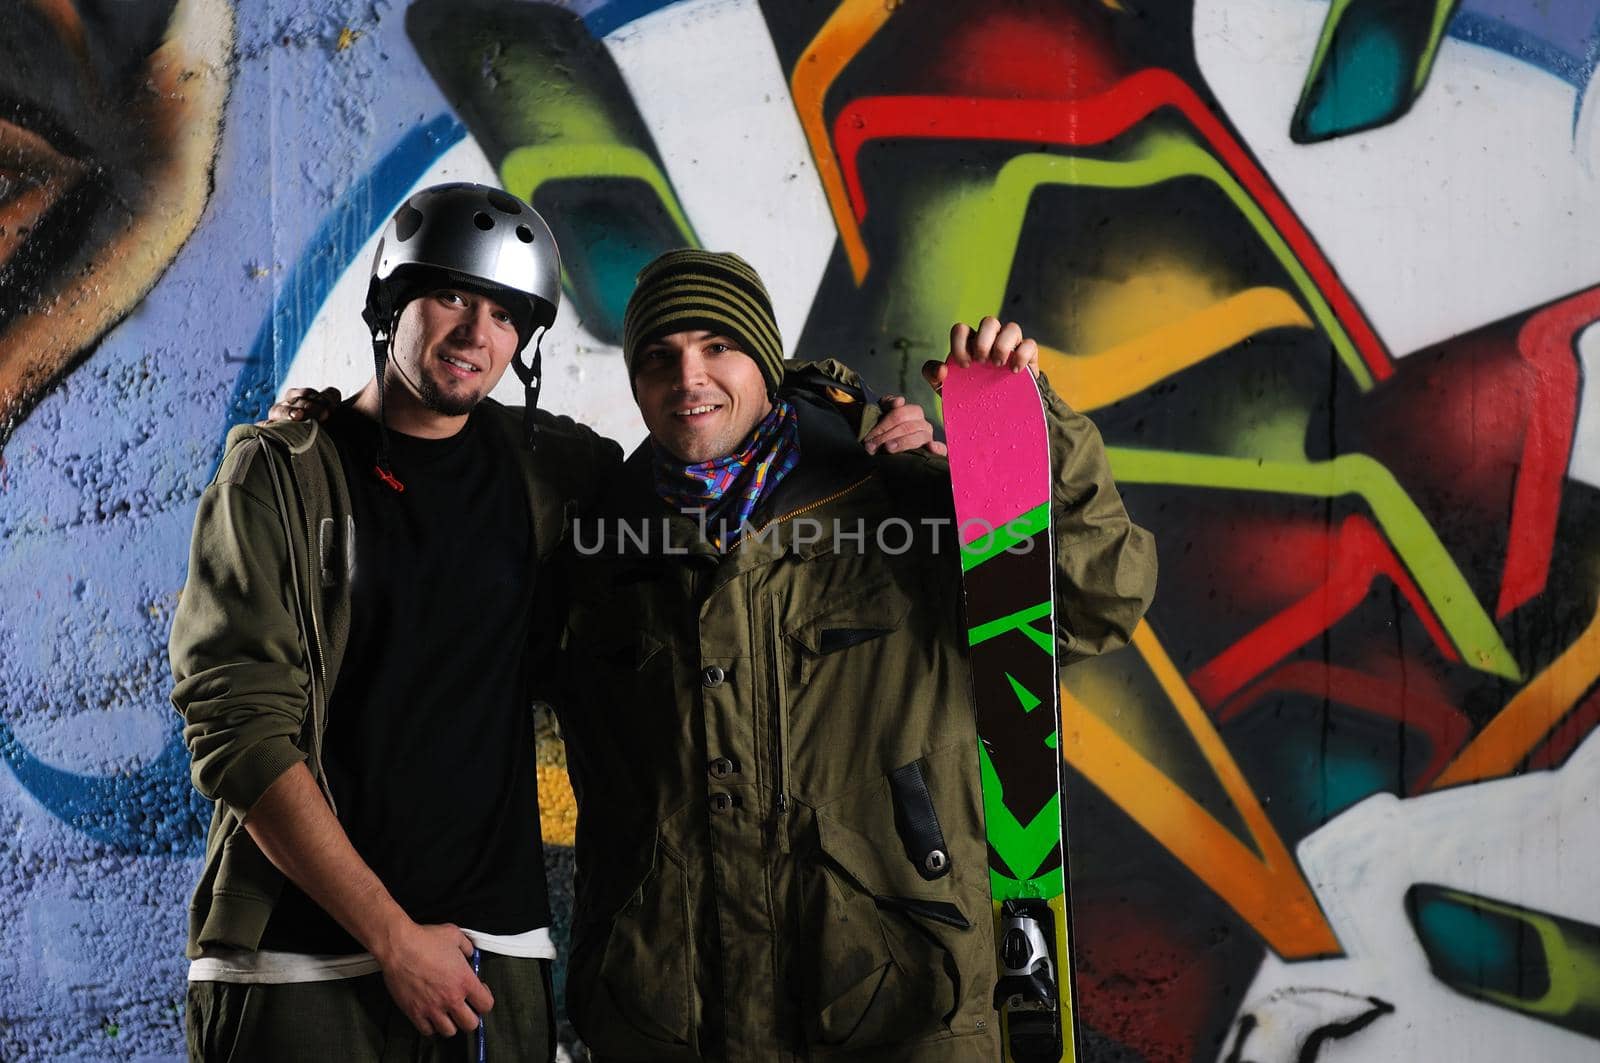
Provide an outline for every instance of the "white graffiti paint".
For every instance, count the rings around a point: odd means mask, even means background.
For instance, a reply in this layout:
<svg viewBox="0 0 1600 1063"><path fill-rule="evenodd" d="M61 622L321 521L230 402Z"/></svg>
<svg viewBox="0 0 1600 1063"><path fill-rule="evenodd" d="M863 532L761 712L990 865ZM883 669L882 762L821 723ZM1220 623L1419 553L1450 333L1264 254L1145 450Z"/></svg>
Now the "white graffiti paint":
<svg viewBox="0 0 1600 1063"><path fill-rule="evenodd" d="M1312 145L1296 145L1289 140L1290 121L1329 6L1325 3L1286 3L1281 0L1196 0L1194 18L1195 51L1204 76L1240 133L1327 255L1394 355L1398 357L1600 281L1600 246L1588 221L1600 215L1600 183L1580 149L1592 150L1588 135L1573 141L1573 87L1526 63L1449 37L1442 43L1426 89L1403 120L1385 127Z"/></svg>
<svg viewBox="0 0 1600 1063"><path fill-rule="evenodd" d="M1259 1045L1248 1039L1238 1059L1258 1063L1293 1063L1295 1047L1318 1028L1348 1020L1352 1002L1378 998L1395 1009L1349 1036L1324 1041L1317 1063L1373 1063L1431 1060L1471 1063L1537 1060L1541 1063L1577 1063L1596 1059L1596 1042L1579 1034L1458 993L1435 978L1405 911L1404 898L1412 884L1429 883L1591 924L1600 924L1600 891L1575 885L1600 882L1600 850L1574 840L1600 838L1600 735L1591 736L1560 770L1534 773L1402 800L1386 794L1363 801L1304 840L1297 849L1298 860L1346 954L1341 958L1294 964L1268 957L1245 996L1218 1062L1228 1059L1241 1023L1249 1017L1261 1035ZM1283 1006L1290 999L1322 1006ZM1306 996L1308 990L1336 996Z"/></svg>

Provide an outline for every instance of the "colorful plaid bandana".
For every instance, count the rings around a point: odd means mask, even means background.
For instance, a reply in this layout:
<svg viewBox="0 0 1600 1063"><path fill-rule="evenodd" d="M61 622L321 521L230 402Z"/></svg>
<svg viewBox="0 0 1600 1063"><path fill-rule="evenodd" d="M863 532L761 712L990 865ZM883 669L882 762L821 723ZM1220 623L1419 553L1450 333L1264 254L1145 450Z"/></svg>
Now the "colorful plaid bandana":
<svg viewBox="0 0 1600 1063"><path fill-rule="evenodd" d="M685 466L658 446L653 447L656 491L665 502L681 510L706 509L706 524L725 524L736 530L745 524L763 493L778 484L799 461L798 415L792 405L778 398L769 414L760 421L744 447L726 457Z"/></svg>

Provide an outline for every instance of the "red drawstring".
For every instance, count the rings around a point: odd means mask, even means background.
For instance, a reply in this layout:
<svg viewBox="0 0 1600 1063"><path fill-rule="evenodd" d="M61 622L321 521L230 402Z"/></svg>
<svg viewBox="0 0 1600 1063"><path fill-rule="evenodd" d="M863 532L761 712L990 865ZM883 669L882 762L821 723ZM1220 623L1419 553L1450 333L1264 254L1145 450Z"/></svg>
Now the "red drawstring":
<svg viewBox="0 0 1600 1063"><path fill-rule="evenodd" d="M385 484L398 493L403 493L405 490L405 486L393 473L379 465L374 465L374 471L378 478Z"/></svg>

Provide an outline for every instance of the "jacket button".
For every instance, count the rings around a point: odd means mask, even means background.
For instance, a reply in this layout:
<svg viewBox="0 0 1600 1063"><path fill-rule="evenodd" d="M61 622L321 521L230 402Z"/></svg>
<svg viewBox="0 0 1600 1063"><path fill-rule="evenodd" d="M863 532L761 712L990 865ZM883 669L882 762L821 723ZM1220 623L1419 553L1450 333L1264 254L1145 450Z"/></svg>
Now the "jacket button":
<svg viewBox="0 0 1600 1063"><path fill-rule="evenodd" d="M736 762L727 757L718 757L709 762L709 772L712 777L722 779L739 772L739 768Z"/></svg>
<svg viewBox="0 0 1600 1063"><path fill-rule="evenodd" d="M702 682L704 687L713 688L718 686L724 681L725 675L724 670L718 666L713 665L704 669L702 673Z"/></svg>
<svg viewBox="0 0 1600 1063"><path fill-rule="evenodd" d="M724 814L730 811L734 806L734 799L730 794L722 792L711 793L709 800L711 811L718 814Z"/></svg>

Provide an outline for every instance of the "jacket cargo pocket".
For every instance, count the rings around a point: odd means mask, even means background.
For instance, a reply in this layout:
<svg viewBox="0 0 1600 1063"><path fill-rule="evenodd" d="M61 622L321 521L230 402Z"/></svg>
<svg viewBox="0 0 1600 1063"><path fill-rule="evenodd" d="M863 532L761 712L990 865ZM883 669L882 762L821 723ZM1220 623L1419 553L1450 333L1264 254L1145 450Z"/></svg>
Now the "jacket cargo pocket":
<svg viewBox="0 0 1600 1063"><path fill-rule="evenodd" d="M855 1050L949 1036L951 1020L964 997L963 971L970 971L974 919L986 917L974 897L962 895L948 880L936 883L905 881L885 869L884 846L819 812L817 819L819 849L814 864L802 874L806 930L801 939L814 942L803 1002L810 1040L816 1045ZM896 843L892 859L904 860Z"/></svg>
<svg viewBox="0 0 1600 1063"><path fill-rule="evenodd" d="M650 871L609 920L602 915L575 933L568 978L568 1006L576 1029L594 1052L622 1060L697 1060L687 875L682 860L657 842Z"/></svg>

